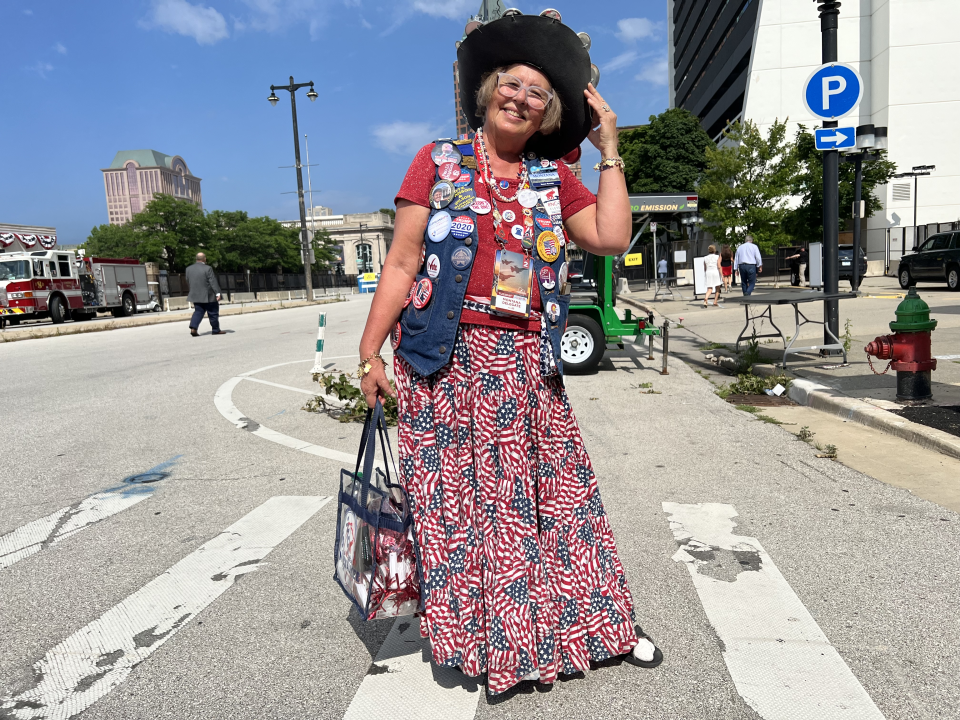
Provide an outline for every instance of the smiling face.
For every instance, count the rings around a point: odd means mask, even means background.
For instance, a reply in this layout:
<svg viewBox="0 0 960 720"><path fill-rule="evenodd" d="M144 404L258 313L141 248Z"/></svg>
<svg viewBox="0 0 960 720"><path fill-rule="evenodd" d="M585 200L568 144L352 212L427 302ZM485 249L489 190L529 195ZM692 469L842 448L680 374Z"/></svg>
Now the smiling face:
<svg viewBox="0 0 960 720"><path fill-rule="evenodd" d="M522 91L512 98L505 97L496 89L488 101L485 122L485 127L493 129L499 136L523 138L524 142L540 129L546 108L540 109L531 108L527 102L527 91ZM553 90L547 77L534 68L522 64L509 67L506 71L517 78L526 86L538 86L547 90Z"/></svg>

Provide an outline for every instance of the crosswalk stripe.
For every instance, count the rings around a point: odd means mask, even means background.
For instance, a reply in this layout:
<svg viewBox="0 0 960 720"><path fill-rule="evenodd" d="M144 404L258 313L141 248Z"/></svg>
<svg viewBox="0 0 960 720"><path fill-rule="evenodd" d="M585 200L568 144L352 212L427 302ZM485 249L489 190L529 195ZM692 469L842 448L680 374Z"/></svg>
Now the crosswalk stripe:
<svg viewBox="0 0 960 720"><path fill-rule="evenodd" d="M47 516L29 523L0 537L0 571L52 545L60 542L89 526L118 513L150 497L157 488L152 484L169 475L169 470L181 456L177 456L144 472L125 478L121 485L92 495L66 508L62 508Z"/></svg>
<svg viewBox="0 0 960 720"><path fill-rule="evenodd" d="M422 652L426 646L426 658L430 657L428 644L420 638L419 621L413 617L401 617L396 620L368 673L364 678L342 720L369 720L386 717L411 718L443 718L447 720L471 720L475 717L480 693L476 681L451 668L441 667L424 660Z"/></svg>
<svg viewBox="0 0 960 720"><path fill-rule="evenodd" d="M331 497L305 497L280 496L271 498L159 576L49 651L34 667L35 686L16 695L0 697L0 717L12 720L67 720L83 711L123 682L134 668L231 586L237 577L257 569L266 556L329 501Z"/></svg>
<svg viewBox="0 0 960 720"><path fill-rule="evenodd" d="M680 548L672 559L686 564L707 616L721 640L723 658L741 697L765 720L836 720L852 718L859 720L883 720L883 716L756 538L733 534L737 510L731 505L711 503L685 504L663 502L663 511L669 514L670 527Z"/></svg>

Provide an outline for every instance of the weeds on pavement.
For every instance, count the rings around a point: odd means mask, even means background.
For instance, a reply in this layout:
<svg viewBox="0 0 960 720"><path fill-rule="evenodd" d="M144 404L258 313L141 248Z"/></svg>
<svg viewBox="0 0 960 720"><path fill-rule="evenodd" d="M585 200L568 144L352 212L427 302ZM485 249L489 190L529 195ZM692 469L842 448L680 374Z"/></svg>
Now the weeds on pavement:
<svg viewBox="0 0 960 720"><path fill-rule="evenodd" d="M760 413L760 408L751 405L739 404L734 406L737 409L751 414L759 420L769 424L782 425L782 422L770 416Z"/></svg>
<svg viewBox="0 0 960 720"><path fill-rule="evenodd" d="M364 422L367 410L367 404L360 389L353 384L350 377L342 373L337 377L332 372L314 373L313 379L323 387L325 394L332 396L343 403L342 407L330 403L321 394L310 400L302 409L308 412L325 413L337 419L342 423L353 422ZM398 407L396 397L388 396L383 402L384 415L388 426L398 425ZM393 380L389 382L394 386Z"/></svg>
<svg viewBox="0 0 960 720"><path fill-rule="evenodd" d="M831 444L822 445L819 443L814 443L815 448L819 451L816 457L835 459L837 456L837 449L835 445Z"/></svg>
<svg viewBox="0 0 960 720"><path fill-rule="evenodd" d="M719 349L729 349L728 345L723 343L709 342L699 348L702 351L707 351Z"/></svg>
<svg viewBox="0 0 960 720"><path fill-rule="evenodd" d="M844 324L844 332L840 337L844 350L849 352L855 340L852 334L852 325L851 321L848 317Z"/></svg>
<svg viewBox="0 0 960 720"><path fill-rule="evenodd" d="M797 435L798 439L804 442L810 442L815 434L814 432L809 429L809 426L802 426L800 430Z"/></svg>
<svg viewBox="0 0 960 720"><path fill-rule="evenodd" d="M763 377L744 373L739 374L736 381L722 386L717 392L721 398L725 398L732 394L752 395L763 394L765 389L773 389L778 383L785 388L790 388L791 380L785 374Z"/></svg>

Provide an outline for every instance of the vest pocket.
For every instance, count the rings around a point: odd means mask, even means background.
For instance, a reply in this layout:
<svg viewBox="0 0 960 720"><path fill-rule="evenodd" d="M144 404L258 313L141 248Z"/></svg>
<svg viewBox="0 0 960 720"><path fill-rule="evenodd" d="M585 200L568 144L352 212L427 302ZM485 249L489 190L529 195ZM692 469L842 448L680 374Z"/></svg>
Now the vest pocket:
<svg viewBox="0 0 960 720"><path fill-rule="evenodd" d="M412 302L403 312L401 320L401 324L406 335L411 336L417 335L423 333L428 327L429 323L434 307L439 301L437 295L438 295L436 286L433 287L433 295L426 306L422 309L415 308ZM417 275L416 282L419 282L424 276Z"/></svg>

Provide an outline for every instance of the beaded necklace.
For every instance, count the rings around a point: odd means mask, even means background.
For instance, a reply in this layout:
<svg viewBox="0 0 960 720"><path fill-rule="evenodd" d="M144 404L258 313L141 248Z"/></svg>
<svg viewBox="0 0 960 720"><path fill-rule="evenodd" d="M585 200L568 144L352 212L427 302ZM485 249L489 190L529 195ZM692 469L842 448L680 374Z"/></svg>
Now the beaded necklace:
<svg viewBox="0 0 960 720"><path fill-rule="evenodd" d="M483 132L481 128L476 134L481 152L479 158L478 169L483 180L490 189L490 196L492 203L492 212L495 230L494 237L501 249L506 249L507 239L503 227L502 214L499 209L497 200L507 203L516 202L521 191L529 188L528 175L526 164L521 160L520 165L521 169L517 172L518 186L516 193L511 197L504 197L493 177L489 157L483 137ZM529 241L522 244L526 256L532 256L532 238L524 238Z"/></svg>

